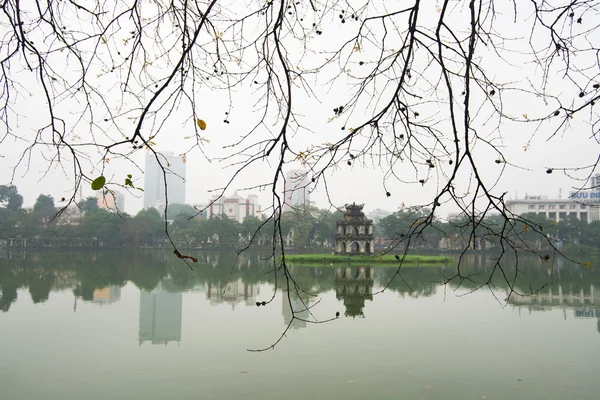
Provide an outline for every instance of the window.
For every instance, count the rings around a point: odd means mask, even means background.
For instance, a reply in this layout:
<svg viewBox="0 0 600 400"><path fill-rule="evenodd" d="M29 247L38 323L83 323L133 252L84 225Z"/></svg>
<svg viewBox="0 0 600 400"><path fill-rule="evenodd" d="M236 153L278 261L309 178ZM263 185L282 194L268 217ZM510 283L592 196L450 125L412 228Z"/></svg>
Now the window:
<svg viewBox="0 0 600 400"><path fill-rule="evenodd" d="M549 210L553 210L557 208L556 207L555 205L549 205L548 208Z"/></svg>
<svg viewBox="0 0 600 400"><path fill-rule="evenodd" d="M556 220L556 212L549 212L548 214L548 218L552 220Z"/></svg>
<svg viewBox="0 0 600 400"><path fill-rule="evenodd" d="M577 205L575 204L570 204L569 207L570 210L576 209Z"/></svg>
<svg viewBox="0 0 600 400"><path fill-rule="evenodd" d="M533 210L537 207L534 205L529 205L528 208L529 210Z"/></svg>
<svg viewBox="0 0 600 400"><path fill-rule="evenodd" d="M567 217L567 213L565 212L560 212L559 215L559 220L561 221L566 219Z"/></svg>
<svg viewBox="0 0 600 400"><path fill-rule="evenodd" d="M546 205L539 205L538 208L540 210L544 210L546 209Z"/></svg>
<svg viewBox="0 0 600 400"><path fill-rule="evenodd" d="M586 209L586 205L582 204L578 207L581 209Z"/></svg>
<svg viewBox="0 0 600 400"><path fill-rule="evenodd" d="M567 207L563 204L561 205L559 205L559 209L562 210L563 210Z"/></svg>
<svg viewBox="0 0 600 400"><path fill-rule="evenodd" d="M580 220L586 222L588 222L588 213L586 212L580 212Z"/></svg>

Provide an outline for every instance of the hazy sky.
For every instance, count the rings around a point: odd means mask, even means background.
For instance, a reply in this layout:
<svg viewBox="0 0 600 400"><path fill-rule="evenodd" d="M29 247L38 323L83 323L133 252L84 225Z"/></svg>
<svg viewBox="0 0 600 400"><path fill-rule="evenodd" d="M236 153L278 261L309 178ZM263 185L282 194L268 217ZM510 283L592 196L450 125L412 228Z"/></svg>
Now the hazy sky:
<svg viewBox="0 0 600 400"><path fill-rule="evenodd" d="M499 148L511 165L496 164L497 155L479 142L475 148L480 173L490 185L498 179L494 193L508 192L508 199L535 193L557 198L562 188L562 196L581 184L559 171L547 175L546 168L575 168L591 164L598 156L598 144L591 136L590 118L596 119L598 114L587 112L573 119L569 128L550 140L552 125L533 122L505 122L498 126L497 118L488 119L489 108L478 109L482 96L473 94L472 118L481 134ZM186 201L193 204L204 203L215 193L210 191L225 186L236 170L235 159L222 161L233 149L225 147L240 140L262 118L260 72L255 85L252 79L232 92L213 89L207 84L192 88L196 96L193 113L184 103L169 115L153 141L157 150L183 153L192 146L196 116L205 120L208 128L200 133L208 140L186 157L187 169ZM401 207L428 203L445 182L443 171L449 172L450 166L440 162L432 172L421 166L415 170L408 162L396 164L394 171L401 179L387 179L383 186L386 169L378 165L379 161L366 157L354 160L349 167L345 161L326 172L327 192L322 180L309 196L320 207L327 207L330 201L339 206L351 202L364 203L367 210L378 208L394 211ZM347 133L341 127L349 127L364 120L365 114L355 107L351 115L333 119L333 109L349 101L356 80L343 75L332 84L329 80L342 68L350 75L359 77L367 74L373 69L377 52L366 44L364 49L348 56L348 65L323 69L318 76L307 75L306 84L310 86L310 93L300 86L294 88L294 109L303 127L289 133L290 146L298 152L317 144L334 142ZM10 134L0 145L0 184L9 183L15 165L39 129L48 123L44 100L35 76L20 68L16 62L11 66L11 77L22 84L14 105L15 114L10 118ZM533 64L527 29L531 24L529 9L520 14L515 25L508 8L507 15L499 15L494 29L512 40L506 41L505 63L492 53L481 53L481 62L491 80L513 87L529 88L544 72ZM73 185L70 155L63 150L62 165L51 164L53 148L33 148L15 174L13 182L24 197L26 206L31 206L40 193L52 195L57 200L70 195ZM288 57L308 70L326 59L325 49L335 48L355 34L359 22L341 23L335 8L318 26L324 33L316 35L307 19L306 25L311 29L308 43L314 51L303 53L297 42L289 40ZM80 154L85 172L93 176L103 174L112 182L122 183L127 173L133 174L135 185L143 186L142 172L146 150L139 149L126 161L115 158L103 166L98 152L87 149L85 154ZM506 111L525 121L548 115L559 106L555 101L519 91L499 92ZM104 65L94 65L92 69L99 74L90 79L104 90L105 100L115 113L138 106L129 94L122 103L118 76L103 71ZM271 156L268 161L259 162L238 176L226 194L271 180L277 157ZM81 135L85 141L91 136L85 120L77 120L79 109L75 100L64 96L56 105L67 124L67 130L73 137ZM100 110L93 125L94 132L103 133L116 140L126 133L132 134L136 119L118 118L118 130L110 119L104 122L105 110L95 99L93 103ZM547 92L570 100L581 90L575 83L559 75L551 75ZM436 97L415 102L414 109L418 109L424 122L432 122L440 112ZM277 135L279 125L274 120L260 127L237 148ZM135 213L142 207L141 193L135 190L126 195L126 212ZM384 2L371 2L370 6L361 10L361 18L382 13L385 7L401 7ZM57 72L66 76L79 67L68 59L55 60ZM239 193L257 194L263 207L271 204L270 188ZM427 92L429 71L417 77L411 87ZM168 72L160 60L154 60L148 75L159 76ZM458 6L450 21L460 25L465 11ZM423 6L422 14L429 13L437 18L437 11L432 2ZM465 170L458 181L465 191L470 180ZM374 97L384 97L389 90L384 82ZM300 161L290 161L285 170L303 168ZM245 11L240 3L233 3L233 14ZM94 195L88 183L83 188L83 196ZM424 60L416 59L411 68L425 67ZM446 135L449 125L439 120L439 127ZM141 91L140 104L147 100L148 92ZM585 176L589 169L572 173L579 177ZM112 41L125 41L117 31ZM442 212L457 212L456 207L448 206ZM251 64L253 60L250 54L242 63ZM585 53L577 62L586 63ZM425 177L426 184L417 183ZM590 54L589 63L595 63Z"/></svg>

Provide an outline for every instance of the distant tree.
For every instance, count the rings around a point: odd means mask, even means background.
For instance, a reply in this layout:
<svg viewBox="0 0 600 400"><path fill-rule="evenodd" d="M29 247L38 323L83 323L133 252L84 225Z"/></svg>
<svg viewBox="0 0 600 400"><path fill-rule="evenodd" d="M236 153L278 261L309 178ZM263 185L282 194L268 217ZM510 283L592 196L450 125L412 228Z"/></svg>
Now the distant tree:
<svg viewBox="0 0 600 400"><path fill-rule="evenodd" d="M5 208L11 211L15 211L19 210L22 206L23 202L23 198L18 192L16 187L12 186L0 185L0 208Z"/></svg>
<svg viewBox="0 0 600 400"><path fill-rule="evenodd" d="M243 239L241 234L240 223L235 220L230 220L225 214L220 216L212 216L207 222L210 232L216 236L219 247L226 248L238 248L240 245Z"/></svg>
<svg viewBox="0 0 600 400"><path fill-rule="evenodd" d="M52 196L44 195L39 195L34 205L33 210L34 215L46 222L50 221L56 214L57 211L55 207L54 200Z"/></svg>
<svg viewBox="0 0 600 400"><path fill-rule="evenodd" d="M261 220L255 216L251 215L245 217L241 225L241 230L240 232L244 239L248 241L253 240L253 244L263 243L272 239L272 227L271 224L265 225L265 221Z"/></svg>
<svg viewBox="0 0 600 400"><path fill-rule="evenodd" d="M24 211L21 207L23 202L23 197L17 193L17 187L1 185L0 188L0 238L16 237L21 229L19 227Z"/></svg>
<svg viewBox="0 0 600 400"><path fill-rule="evenodd" d="M186 204L172 203L174 204L169 204L167 211L167 220L174 220L177 216L182 215L186 217L191 217L197 215L197 210L193 206Z"/></svg>
<svg viewBox="0 0 600 400"><path fill-rule="evenodd" d="M161 239L165 238L164 229L164 221L162 217L155 208L150 207L150 208L142 210L134 217L128 220L123 224L121 232L125 243L129 243L135 246L140 246L162 244L163 240Z"/></svg>
<svg viewBox="0 0 600 400"><path fill-rule="evenodd" d="M79 207L84 214L88 213L92 213L100 209L98 205L98 200L96 197L90 196L78 204Z"/></svg>

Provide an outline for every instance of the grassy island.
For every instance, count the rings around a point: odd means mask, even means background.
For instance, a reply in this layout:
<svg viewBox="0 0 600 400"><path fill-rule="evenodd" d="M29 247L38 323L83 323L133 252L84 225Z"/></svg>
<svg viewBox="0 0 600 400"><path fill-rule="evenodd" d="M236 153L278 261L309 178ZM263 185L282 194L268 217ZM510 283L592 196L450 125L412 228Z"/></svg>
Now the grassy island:
<svg viewBox="0 0 600 400"><path fill-rule="evenodd" d="M289 254L285 256L286 262L291 263L322 266L327 265L353 264L357 265L361 264L378 265L397 266L400 262L395 255L388 254L383 256L379 255L364 256L358 255L353 256L345 255L321 254ZM408 255L404 257L403 265L418 266L416 265L439 266L455 263L455 259L451 257L441 256L419 255Z"/></svg>

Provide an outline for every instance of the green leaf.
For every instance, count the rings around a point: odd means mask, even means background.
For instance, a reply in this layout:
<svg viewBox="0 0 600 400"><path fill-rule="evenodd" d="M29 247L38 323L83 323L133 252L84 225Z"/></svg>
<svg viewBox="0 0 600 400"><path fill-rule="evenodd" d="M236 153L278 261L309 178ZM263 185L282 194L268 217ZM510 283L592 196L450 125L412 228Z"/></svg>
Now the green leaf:
<svg viewBox="0 0 600 400"><path fill-rule="evenodd" d="M127 177L127 178L132 179L132 174L128 174Z"/></svg>
<svg viewBox="0 0 600 400"><path fill-rule="evenodd" d="M91 186L92 189L95 190L99 190L103 188L105 184L106 180L104 176L100 176L98 177L92 181Z"/></svg>

